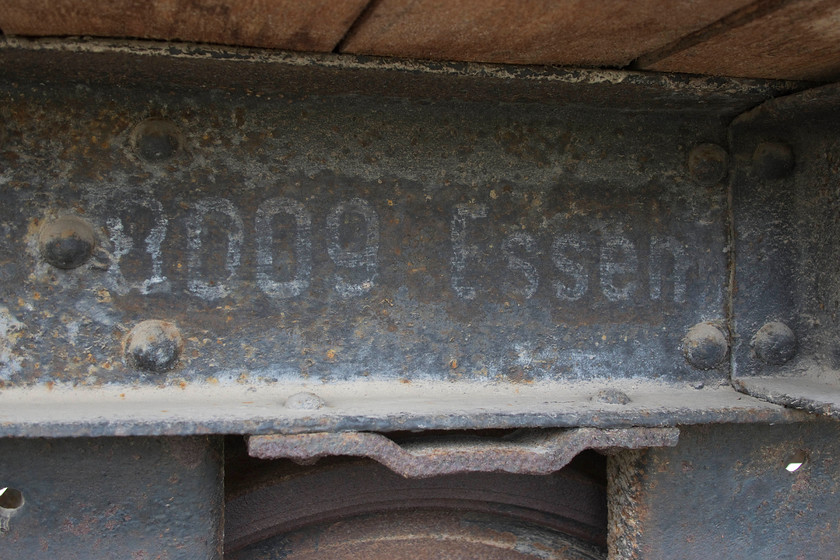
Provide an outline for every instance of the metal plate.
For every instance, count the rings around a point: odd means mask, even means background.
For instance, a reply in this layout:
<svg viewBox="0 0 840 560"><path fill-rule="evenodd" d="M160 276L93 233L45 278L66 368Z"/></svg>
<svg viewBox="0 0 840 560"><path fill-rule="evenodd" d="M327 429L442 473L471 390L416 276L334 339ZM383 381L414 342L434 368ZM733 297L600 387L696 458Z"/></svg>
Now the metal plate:
<svg viewBox="0 0 840 560"><path fill-rule="evenodd" d="M837 476L838 446L838 423L831 421L817 421L788 426L694 426L681 431L680 443L674 448L624 452L608 458L608 508L610 513L609 538L609 557L624 560L640 558L653 559L682 558L693 560L719 556L723 550L727 558L738 559L769 558L836 557L840 539L837 527L839 481Z"/></svg>
<svg viewBox="0 0 840 560"><path fill-rule="evenodd" d="M441 83L440 88L394 99L329 84L358 83L358 69L335 69L333 60L309 61L315 80L309 93L298 60L222 62L176 53L172 59L97 48L97 69L83 71L77 83L54 73L52 58L11 48L2 84L2 188L0 265L3 337L1 377L8 430L51 422L81 430L176 431L325 429L324 412L308 412L306 423L280 421L276 407L301 386L329 396L331 406L352 394L353 406L332 414L352 419L350 429L421 426L456 427L482 422L474 409L520 413L515 423L575 425L584 411L588 423L659 425L713 409L712 418L771 414L774 408L736 401L728 391L697 394L728 382L725 360L697 369L685 361L684 337L692 326L706 321L724 328L728 274L725 166L712 163L711 180L689 162L693 146L726 139L722 119L774 89L757 84L671 85L650 97L662 79L628 78L626 90L607 82L601 74L544 75L556 86L529 102L492 101L485 93L436 96L470 83L476 70L419 73L416 84ZM365 393L372 386L382 401L406 386L419 387L401 402L388 402L403 418L377 421ZM194 75L228 70L233 77L211 89L190 85ZM526 88L521 80L496 76L501 98L515 101ZM400 68L376 79L402 92L415 76ZM93 54L54 53L65 68L83 68ZM42 398L65 407L65 415L28 406ZM237 72L255 75L254 64L265 71L252 91ZM528 408L510 408L510 399L532 388ZM429 410L435 391L448 393L448 404ZM164 85L144 78L155 73L173 80ZM211 411L195 393L215 395ZM113 68L109 84L98 68ZM583 408L567 414L582 394ZM487 424L511 426L511 418Z"/></svg>
<svg viewBox="0 0 840 560"><path fill-rule="evenodd" d="M733 179L733 205L736 239L736 261L734 315L736 335L732 378L744 391L778 403L840 417L840 337L839 307L840 279L835 264L840 256L840 227L836 216L840 215L840 144L836 136L840 120L840 91L836 84L771 101L739 118L732 126L732 142L736 164Z"/></svg>
<svg viewBox="0 0 840 560"><path fill-rule="evenodd" d="M21 493L20 507L4 509L0 498L0 528L5 521L8 530L0 533L3 558L90 560L111 558L221 559L223 544L223 455L221 438L207 437L166 438L36 439L0 439L0 488L11 488Z"/></svg>
<svg viewBox="0 0 840 560"><path fill-rule="evenodd" d="M203 381L261 383L291 379L344 380L366 377L398 380L479 378L498 381L640 377L680 380L723 378L726 372L698 373L685 363L679 348L688 328L699 321L721 319L726 276L724 188L719 186L697 188L685 174L686 148L722 129L709 129L704 119L602 114L579 108L436 102L416 103L366 98L268 99L224 93L93 90L30 87L6 90L5 103L13 136L8 145L3 188L3 299L16 343L2 374L7 387L52 381L79 384ZM145 320L166 320L178 326L184 346L172 371L147 373L126 363L122 348L132 327ZM51 219L76 215L94 229L94 256L77 268L62 271L44 261L39 238ZM165 161L148 161L156 147L152 134L169 134L184 147ZM155 110L165 113L168 120L144 121Z"/></svg>

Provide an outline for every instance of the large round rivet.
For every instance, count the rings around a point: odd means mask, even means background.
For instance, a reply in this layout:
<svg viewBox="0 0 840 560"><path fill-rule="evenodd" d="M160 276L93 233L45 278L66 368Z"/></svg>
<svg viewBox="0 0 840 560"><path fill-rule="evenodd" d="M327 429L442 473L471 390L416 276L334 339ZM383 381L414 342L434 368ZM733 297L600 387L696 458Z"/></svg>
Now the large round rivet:
<svg viewBox="0 0 840 560"><path fill-rule="evenodd" d="M727 338L723 332L712 323L702 322L691 327L683 340L683 353L689 364L698 369L705 370L714 369L722 363L728 354L729 346Z"/></svg>
<svg viewBox="0 0 840 560"><path fill-rule="evenodd" d="M63 216L45 223L40 230L39 239L39 248L42 256L46 262L60 269L72 269L84 264L92 254L95 244L95 237L93 229L86 221L75 216Z"/></svg>
<svg viewBox="0 0 840 560"><path fill-rule="evenodd" d="M124 342L125 359L128 365L134 368L156 373L166 372L174 367L179 359L183 345L183 341L179 330L173 323L157 320L147 320L138 324L129 332Z"/></svg>
<svg viewBox="0 0 840 560"><path fill-rule="evenodd" d="M285 407L298 410L316 410L324 407L326 403L321 397L314 393L310 392L300 392L292 395L285 401Z"/></svg>
<svg viewBox="0 0 840 560"><path fill-rule="evenodd" d="M182 136L177 126L169 120L158 118L151 118L143 121L136 126L133 132L132 141L135 149L141 158L150 162L159 162L169 159L175 155L182 146L183 142Z"/></svg>
<svg viewBox="0 0 840 560"><path fill-rule="evenodd" d="M696 183L702 186L712 186L717 184L726 176L728 165L728 155L725 149L718 145L710 143L705 143L695 146L690 152L688 158L688 167L690 172Z"/></svg>
<svg viewBox="0 0 840 560"><path fill-rule="evenodd" d="M753 170L758 177L765 180L776 180L784 178L790 175L794 168L795 164L795 158L792 149L786 144L779 142L761 142L756 148L753 155Z"/></svg>
<svg viewBox="0 0 840 560"><path fill-rule="evenodd" d="M795 333L786 325L782 322L774 321L766 324L757 331L751 342L754 353L761 361L771 365L780 365L786 363L796 354L798 343Z"/></svg>
<svg viewBox="0 0 840 560"><path fill-rule="evenodd" d="M612 388L607 388L599 391L591 400L602 403L611 404L624 405L631 402L631 398L623 391Z"/></svg>

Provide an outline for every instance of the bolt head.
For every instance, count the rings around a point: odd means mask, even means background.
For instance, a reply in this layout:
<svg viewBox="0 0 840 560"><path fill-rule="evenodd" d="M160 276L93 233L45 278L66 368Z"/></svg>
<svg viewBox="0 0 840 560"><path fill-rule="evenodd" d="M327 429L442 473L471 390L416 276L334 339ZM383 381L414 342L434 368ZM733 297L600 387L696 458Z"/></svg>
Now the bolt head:
<svg viewBox="0 0 840 560"><path fill-rule="evenodd" d="M764 180L777 180L785 178L791 174L795 166L795 157L792 150L789 145L779 142L761 142L756 148L753 155L753 170L758 177Z"/></svg>
<svg viewBox="0 0 840 560"><path fill-rule="evenodd" d="M688 168L695 182L701 186L713 186L719 183L726 176L728 168L728 155L725 149L716 144L709 143L706 143L695 146L690 152L688 158Z"/></svg>
<svg viewBox="0 0 840 560"><path fill-rule="evenodd" d="M301 392L292 395L286 400L285 405L286 408L301 410L318 410L326 405L325 401L317 395L311 392Z"/></svg>
<svg viewBox="0 0 840 560"><path fill-rule="evenodd" d="M795 334L788 326L781 322L776 321L767 323L757 331L751 342L752 349L757 357L766 364L773 365L780 365L789 361L796 353L798 346L798 342Z"/></svg>
<svg viewBox="0 0 840 560"><path fill-rule="evenodd" d="M155 373L161 373L171 370L177 363L183 348L183 341L179 330L173 323L157 320L147 320L138 324L129 332L124 342L124 351L126 363L133 368Z"/></svg>
<svg viewBox="0 0 840 560"><path fill-rule="evenodd" d="M593 399L598 402L609 404L625 405L631 402L631 398L623 391L610 388L601 390Z"/></svg>
<svg viewBox="0 0 840 560"><path fill-rule="evenodd" d="M702 322L691 327L683 340L683 351L685 358L689 364L698 369L703 370L713 369L722 364L729 352L729 345L726 335L714 324L707 322Z"/></svg>
<svg viewBox="0 0 840 560"><path fill-rule="evenodd" d="M91 257L95 244L95 237L93 229L85 220L74 216L64 216L45 223L42 227L39 234L39 246L40 252L45 261L57 268L64 269L72 269L82 265Z"/></svg>
<svg viewBox="0 0 840 560"><path fill-rule="evenodd" d="M182 136L177 126L169 120L157 118L150 118L138 124L133 131L132 142L135 150L142 159L154 163L161 162L171 158L179 151L183 143Z"/></svg>

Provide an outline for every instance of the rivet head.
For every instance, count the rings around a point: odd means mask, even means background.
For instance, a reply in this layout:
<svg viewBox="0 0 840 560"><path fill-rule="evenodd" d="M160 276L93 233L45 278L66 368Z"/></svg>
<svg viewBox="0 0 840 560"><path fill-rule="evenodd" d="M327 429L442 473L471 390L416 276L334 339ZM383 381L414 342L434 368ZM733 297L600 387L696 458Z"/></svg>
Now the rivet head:
<svg viewBox="0 0 840 560"><path fill-rule="evenodd" d="M630 403L631 401L630 397L623 391L616 389L609 388L599 391L597 394L592 400L603 403L610 404L624 405Z"/></svg>
<svg viewBox="0 0 840 560"><path fill-rule="evenodd" d="M782 179L790 175L795 166L795 157L791 148L787 144L779 142L761 142L756 148L753 154L753 170L758 177L765 180L775 180Z"/></svg>
<svg viewBox="0 0 840 560"><path fill-rule="evenodd" d="M136 151L141 158L150 162L160 162L171 158L181 149L183 142L182 136L177 126L169 120L157 118L150 118L139 123L133 131L132 142Z"/></svg>
<svg viewBox="0 0 840 560"><path fill-rule="evenodd" d="M798 343L795 333L784 323L776 321L767 323L758 330L752 340L751 345L756 356L765 363L771 365L780 365L786 363L796 354Z"/></svg>
<svg viewBox="0 0 840 560"><path fill-rule="evenodd" d="M708 143L696 145L690 152L688 158L688 168L695 182L702 186L713 186L717 184L726 176L728 167L728 155L725 149L716 144Z"/></svg>
<svg viewBox="0 0 840 560"><path fill-rule="evenodd" d="M177 363L183 348L183 341L179 330L173 323L157 320L146 320L136 325L128 334L124 342L124 351L127 364L133 368L155 373L161 373L171 370Z"/></svg>
<svg viewBox="0 0 840 560"><path fill-rule="evenodd" d="M697 369L706 370L714 369L722 363L728 354L729 346L726 335L714 323L702 322L691 327L683 340L683 353L688 363Z"/></svg>
<svg viewBox="0 0 840 560"><path fill-rule="evenodd" d="M310 392L300 392L290 396L285 403L286 408L301 410L316 410L324 407L326 403L322 398L315 394Z"/></svg>
<svg viewBox="0 0 840 560"><path fill-rule="evenodd" d="M40 230L39 239L39 246L40 252L45 261L57 268L64 269L73 269L83 264L91 257L95 244L95 237L93 229L85 220L74 216L63 216L45 223Z"/></svg>

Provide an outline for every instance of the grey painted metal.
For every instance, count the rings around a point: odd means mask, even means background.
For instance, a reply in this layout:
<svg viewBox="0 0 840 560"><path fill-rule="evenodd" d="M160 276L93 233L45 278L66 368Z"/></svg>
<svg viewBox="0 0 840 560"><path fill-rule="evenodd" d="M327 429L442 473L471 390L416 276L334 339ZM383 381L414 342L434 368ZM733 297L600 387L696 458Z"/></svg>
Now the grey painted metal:
<svg viewBox="0 0 840 560"><path fill-rule="evenodd" d="M248 437L248 451L251 456L266 459L288 458L305 462L329 456L350 456L371 458L404 477L419 478L470 472L503 472L540 475L558 471L584 450L591 449L606 451L677 445L679 430L672 428L631 428L607 430L594 428L580 428L568 430L521 430L500 438L459 435L436 437L400 445L382 434L353 432L255 436Z"/></svg>
<svg viewBox="0 0 840 560"><path fill-rule="evenodd" d="M837 162L840 157L837 130L840 125L840 88L835 84L772 100L739 117L730 128L734 157L732 185L735 246L734 305L732 315L734 325L733 380L744 391L777 403L840 417L840 345L840 320L838 316L840 277L836 263L840 255L840 227L836 216L840 215L840 169Z"/></svg>
<svg viewBox="0 0 840 560"><path fill-rule="evenodd" d="M0 558L83 560L122 558L185 560L197 559L220 560L222 556L223 505L222 452L220 437L184 437L180 438L0 439L0 487L20 491L23 503L7 516L7 531L0 533ZM0 518L5 514L0 506Z"/></svg>
<svg viewBox="0 0 840 560"><path fill-rule="evenodd" d="M280 56L184 46L157 50L136 45L13 41L1 48L2 165L0 324L5 328L0 376L3 433L18 435L307 431L366 429L662 424L786 418L787 412L737 398L729 387L725 345L700 346L687 334L698 323L726 330L728 263L725 121L745 108L795 85L765 82L651 77L631 73L531 70ZM330 405L306 412L281 404L298 392L314 392ZM450 399L390 402L408 384L420 395L448 392ZM54 406L40 414L14 404L49 399ZM618 401L598 396L604 390L625 393Z"/></svg>

